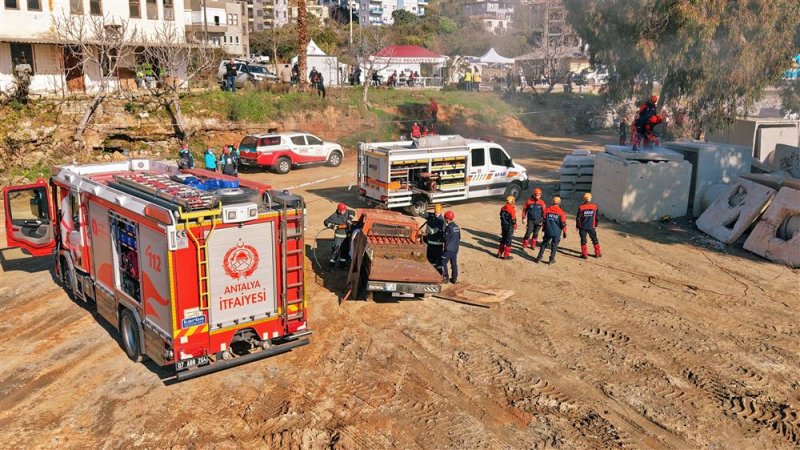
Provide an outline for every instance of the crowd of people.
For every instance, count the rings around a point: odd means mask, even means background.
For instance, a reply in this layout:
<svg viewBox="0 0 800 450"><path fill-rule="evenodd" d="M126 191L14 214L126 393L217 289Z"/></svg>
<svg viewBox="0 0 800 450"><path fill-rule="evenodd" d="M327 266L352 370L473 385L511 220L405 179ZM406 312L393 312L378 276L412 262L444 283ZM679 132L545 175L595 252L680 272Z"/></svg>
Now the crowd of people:
<svg viewBox="0 0 800 450"><path fill-rule="evenodd" d="M240 164L241 162L239 148L234 144L224 145L218 157L211 147L207 147L203 155L204 169L214 172L218 172L226 175L238 177ZM178 167L182 169L190 169L195 168L195 163L194 158L187 145L183 145L179 152L178 161Z"/></svg>

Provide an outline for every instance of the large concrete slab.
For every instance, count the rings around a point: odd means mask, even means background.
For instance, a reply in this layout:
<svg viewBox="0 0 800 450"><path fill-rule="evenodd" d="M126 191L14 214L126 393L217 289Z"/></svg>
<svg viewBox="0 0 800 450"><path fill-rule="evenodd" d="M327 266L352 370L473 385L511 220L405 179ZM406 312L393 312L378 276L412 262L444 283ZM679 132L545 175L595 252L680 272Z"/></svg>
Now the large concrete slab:
<svg viewBox="0 0 800 450"><path fill-rule="evenodd" d="M775 195L775 190L740 177L736 179L725 193L716 199L696 221L697 228L725 244L730 244L736 241L758 218Z"/></svg>
<svg viewBox="0 0 800 450"><path fill-rule="evenodd" d="M800 178L800 147L782 144L778 144L770 157L770 163L773 171L784 171L789 172L794 178Z"/></svg>
<svg viewBox="0 0 800 450"><path fill-rule="evenodd" d="M778 193L744 244L745 249L773 261L788 265L793 268L800 268L800 190L784 187Z"/></svg>
<svg viewBox="0 0 800 450"><path fill-rule="evenodd" d="M665 216L676 217L686 216L692 165L686 161L642 162L624 159L605 153L596 155L592 187L593 197L603 215L620 222L647 222L660 219Z"/></svg>
<svg viewBox="0 0 800 450"><path fill-rule="evenodd" d="M750 148L732 144L685 140L687 141L666 142L665 147L683 155L685 160L692 163L692 176L689 194L689 206L693 217L699 217L704 210L701 200L704 194L704 190L716 184L729 184L739 175L749 173L751 168L752 157Z"/></svg>
<svg viewBox="0 0 800 450"><path fill-rule="evenodd" d="M792 177L790 173L785 171L779 171L777 172L753 174L755 173L741 175L742 178L761 184L776 190L776 191L785 186L796 188L800 181L800 179Z"/></svg>
<svg viewBox="0 0 800 450"><path fill-rule="evenodd" d="M661 147L657 147L646 149L641 149L634 151L631 146L613 145L605 145L605 152L614 156L624 159L640 161L680 161L684 159L683 155L677 152Z"/></svg>

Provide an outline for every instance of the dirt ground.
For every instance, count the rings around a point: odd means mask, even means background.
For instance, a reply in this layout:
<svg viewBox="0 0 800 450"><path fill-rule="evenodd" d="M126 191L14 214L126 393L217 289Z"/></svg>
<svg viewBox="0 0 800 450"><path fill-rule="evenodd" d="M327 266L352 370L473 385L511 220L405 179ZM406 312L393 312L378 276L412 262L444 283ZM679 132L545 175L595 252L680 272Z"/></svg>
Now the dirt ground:
<svg viewBox="0 0 800 450"><path fill-rule="evenodd" d="M317 269L311 251L307 262L312 344L283 355L178 384L164 383L167 373L152 365L131 363L118 344L116 332L68 297L53 280L50 258L25 258L17 249L0 251L0 447L7 448L439 448L790 448L800 445L800 273L768 262L735 247L723 247L685 222L625 225L602 222L599 232L604 254L602 259L580 260L577 235L572 228L554 266L533 263L517 242L512 262L495 260L500 202L481 200L451 206L464 235L460 258L461 280L514 290L518 293L495 308L485 309L433 298L420 301L338 303L343 273ZM357 207L353 153L339 169L305 168L284 176L251 172L243 176L286 188L322 179L319 183L296 188L308 201L307 241L313 249L323 219L340 200ZM556 192L557 169L563 156L575 148L597 148L610 137L499 139L542 185L548 198ZM320 234L320 261L327 257L328 234ZM571 215L578 205L572 200L565 208Z"/></svg>

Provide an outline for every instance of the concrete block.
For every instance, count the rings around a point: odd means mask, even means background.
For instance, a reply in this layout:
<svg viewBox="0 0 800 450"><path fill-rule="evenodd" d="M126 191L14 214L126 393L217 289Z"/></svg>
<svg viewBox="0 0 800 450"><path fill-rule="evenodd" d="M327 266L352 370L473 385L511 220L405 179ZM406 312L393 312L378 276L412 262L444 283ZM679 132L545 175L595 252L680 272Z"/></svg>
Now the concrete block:
<svg viewBox="0 0 800 450"><path fill-rule="evenodd" d="M606 153L596 155L592 188L593 196L602 215L621 222L647 222L660 219L664 216L679 217L686 215L692 164L685 161L644 162L623 159Z"/></svg>
<svg viewBox="0 0 800 450"><path fill-rule="evenodd" d="M573 150L572 154L566 156L563 161L560 170L560 196L565 198L582 196L586 192L591 192L595 155L588 150L583 149Z"/></svg>
<svg viewBox="0 0 800 450"><path fill-rule="evenodd" d="M777 144L774 151L770 157L770 165L773 171L784 171L789 172L794 178L800 178L800 147L781 144Z"/></svg>
<svg viewBox="0 0 800 450"><path fill-rule="evenodd" d="M736 241L758 218L775 195L776 190L739 177L722 196L718 197L696 221L697 228L725 244L730 244Z"/></svg>
<svg viewBox="0 0 800 450"><path fill-rule="evenodd" d="M692 176L689 194L689 207L693 217L699 217L704 209L701 203L704 190L713 185L722 183L727 184L732 182L738 175L749 173L751 168L752 157L750 148L731 144L696 141L687 141L668 142L664 146L683 155L685 160L689 161L692 165Z"/></svg>
<svg viewBox="0 0 800 450"><path fill-rule="evenodd" d="M800 121L796 120L772 118L745 118L736 120L732 126L713 131L706 132L706 140L716 142L722 142L746 146L752 149L754 163L766 163L778 144L784 144L794 146L800 146Z"/></svg>
<svg viewBox="0 0 800 450"><path fill-rule="evenodd" d="M773 261L788 265L793 268L800 268L800 190L784 187L778 193L744 244L745 249Z"/></svg>
<svg viewBox="0 0 800 450"><path fill-rule="evenodd" d="M642 161L680 161L684 159L683 155L677 152L661 147L657 147L646 149L640 149L636 151L632 150L631 146L611 145L605 145L605 152L623 159Z"/></svg>
<svg viewBox="0 0 800 450"><path fill-rule="evenodd" d="M798 184L800 184L800 179L792 177L790 173L785 171L778 171L778 172L754 174L743 174L741 177L759 184L764 185L773 189L778 190L785 186L793 188L797 188Z"/></svg>

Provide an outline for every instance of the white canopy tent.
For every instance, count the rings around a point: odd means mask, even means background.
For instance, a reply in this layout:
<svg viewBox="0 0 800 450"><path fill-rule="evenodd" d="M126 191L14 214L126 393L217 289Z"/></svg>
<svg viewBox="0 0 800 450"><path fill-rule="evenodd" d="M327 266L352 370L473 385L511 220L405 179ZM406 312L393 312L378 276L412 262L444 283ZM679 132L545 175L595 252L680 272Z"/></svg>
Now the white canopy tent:
<svg viewBox="0 0 800 450"><path fill-rule="evenodd" d="M479 58L480 63L490 65L513 65L515 62L515 60L511 58L507 58L500 55L493 49L495 48L490 48L486 53Z"/></svg>
<svg viewBox="0 0 800 450"><path fill-rule="evenodd" d="M345 81L342 77L347 75L344 72L344 64L339 64L338 58L334 56L330 56L323 52L313 40L309 40L306 51L306 70L305 79L308 80L310 72L314 68L322 74L325 85L339 85ZM298 61L300 57L296 56L290 61L294 66Z"/></svg>

